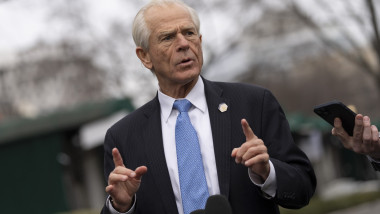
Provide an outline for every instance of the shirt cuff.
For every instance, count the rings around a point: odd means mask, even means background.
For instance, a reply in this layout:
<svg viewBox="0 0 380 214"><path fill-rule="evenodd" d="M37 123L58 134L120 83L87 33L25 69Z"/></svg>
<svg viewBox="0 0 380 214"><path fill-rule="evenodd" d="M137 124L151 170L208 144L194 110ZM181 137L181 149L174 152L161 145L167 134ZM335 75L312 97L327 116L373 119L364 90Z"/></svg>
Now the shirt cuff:
<svg viewBox="0 0 380 214"><path fill-rule="evenodd" d="M372 162L379 164L380 164L380 160L377 160L373 158L368 155L366 155L368 159Z"/></svg>
<svg viewBox="0 0 380 214"><path fill-rule="evenodd" d="M251 180L257 187L258 185L265 194L264 196L268 198L274 198L276 194L277 187L276 174L275 169L271 161L269 159L270 168L270 172L268 177L263 183L260 176L254 173L249 169L248 168L248 173Z"/></svg>
<svg viewBox="0 0 380 214"><path fill-rule="evenodd" d="M133 201L133 204L131 208L127 212L123 213L117 211L113 206L110 199L110 197L109 195L106 201L106 206L109 210L111 214L133 214L135 209L136 199L136 194Z"/></svg>

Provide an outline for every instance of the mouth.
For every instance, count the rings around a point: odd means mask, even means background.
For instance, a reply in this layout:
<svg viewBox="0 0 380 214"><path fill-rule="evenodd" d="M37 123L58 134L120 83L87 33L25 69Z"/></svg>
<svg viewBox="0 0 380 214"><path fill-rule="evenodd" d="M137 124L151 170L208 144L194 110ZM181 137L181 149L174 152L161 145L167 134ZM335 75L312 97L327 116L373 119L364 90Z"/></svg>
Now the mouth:
<svg viewBox="0 0 380 214"><path fill-rule="evenodd" d="M186 65L190 64L193 60L190 58L186 58L182 60L177 64L180 65Z"/></svg>

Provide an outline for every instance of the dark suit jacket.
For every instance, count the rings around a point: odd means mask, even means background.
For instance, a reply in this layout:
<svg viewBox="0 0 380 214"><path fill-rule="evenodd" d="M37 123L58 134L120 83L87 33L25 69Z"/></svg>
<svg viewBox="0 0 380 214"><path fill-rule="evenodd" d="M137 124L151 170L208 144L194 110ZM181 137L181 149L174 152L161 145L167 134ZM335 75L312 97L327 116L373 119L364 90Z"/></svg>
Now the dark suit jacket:
<svg viewBox="0 0 380 214"><path fill-rule="evenodd" d="M263 214L279 213L277 204L287 208L298 208L307 205L315 190L316 180L311 164L305 154L294 144L286 118L282 109L270 91L256 86L246 84L213 82L204 79L205 91L211 123L217 170L221 194L227 197L232 207L234 214L244 214L248 213ZM165 159L162 139L160 107L157 95L154 99L122 119L110 128L106 135L104 146L105 151L104 164L106 181L114 167L111 149L117 147L121 153L126 167L132 169L142 165L147 166L148 172L143 176L141 186L137 193L136 213L144 213L173 214L178 213ZM263 140L268 149L268 153L276 171L277 191L275 198L271 199L264 198L262 191L250 181L246 167L240 164L236 164L231 156L232 149L239 146L246 141L240 122L242 118L246 118L256 135ZM222 113L217 109L220 103L228 104L228 110ZM103 207L103 213L108 213L107 208Z"/></svg>

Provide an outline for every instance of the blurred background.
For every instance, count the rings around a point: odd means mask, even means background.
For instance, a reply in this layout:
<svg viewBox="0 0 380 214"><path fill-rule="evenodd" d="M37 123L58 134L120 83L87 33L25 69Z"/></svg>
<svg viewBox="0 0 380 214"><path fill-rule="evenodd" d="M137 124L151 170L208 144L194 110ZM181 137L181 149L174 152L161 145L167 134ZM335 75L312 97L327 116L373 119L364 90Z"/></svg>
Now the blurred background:
<svg viewBox="0 0 380 214"><path fill-rule="evenodd" d="M4 213L99 213L105 201L105 181L103 173L103 140L107 127L154 97L158 86L155 78L137 59L131 33L132 22L137 10L149 0L0 0L0 154L1 184L0 199ZM309 206L297 211L282 209L281 213L367 213L380 209L379 176L371 167L366 157L345 150L330 132L332 127L315 115L312 110L315 105L334 100L355 106L358 112L371 116L372 122L380 128L380 14L380 1L374 0L198 0L184 0L198 11L201 21L201 32L203 36L204 63L203 76L211 80L258 84L271 90L284 108L296 142L312 161L318 180L317 191Z"/></svg>

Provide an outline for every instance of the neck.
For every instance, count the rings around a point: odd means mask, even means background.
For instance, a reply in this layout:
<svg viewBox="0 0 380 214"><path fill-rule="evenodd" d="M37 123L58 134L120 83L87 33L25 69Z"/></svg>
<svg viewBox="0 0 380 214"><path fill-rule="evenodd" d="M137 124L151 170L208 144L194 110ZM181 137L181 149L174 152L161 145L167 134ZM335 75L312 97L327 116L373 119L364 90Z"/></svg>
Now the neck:
<svg viewBox="0 0 380 214"><path fill-rule="evenodd" d="M173 86L163 86L163 85L159 83L159 86L162 93L166 94L166 95L176 99L180 98L184 98L188 95L195 85L197 83L199 76L198 77L194 79L187 83Z"/></svg>

